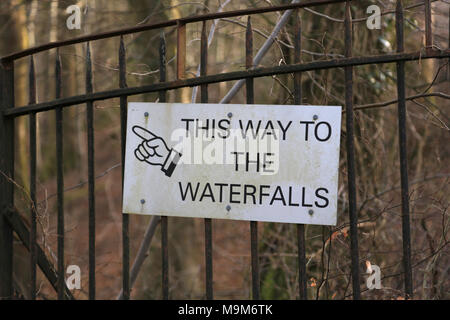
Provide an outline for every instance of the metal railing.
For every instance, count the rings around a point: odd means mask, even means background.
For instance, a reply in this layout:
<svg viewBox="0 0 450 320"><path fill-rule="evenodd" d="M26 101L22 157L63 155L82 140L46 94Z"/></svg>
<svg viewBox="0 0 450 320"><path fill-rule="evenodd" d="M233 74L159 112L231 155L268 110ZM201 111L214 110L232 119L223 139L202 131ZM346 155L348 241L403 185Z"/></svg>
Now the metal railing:
<svg viewBox="0 0 450 320"><path fill-rule="evenodd" d="M201 103L208 103L208 84L246 79L246 101L250 104L254 103L254 78L294 72L294 104L301 104L301 72L334 68L345 68L345 116L348 177L349 210L351 249L351 274L354 299L361 299L357 224L354 139L353 90L353 67L370 64L395 63L397 68L398 121L399 133L402 212L404 290L406 298L411 298L413 294L408 190L405 98L405 62L414 60L436 58L450 58L450 50L436 50L432 45L430 0L421 3L425 8L425 25L426 51L404 53L404 25L402 1L398 1L395 9L397 44L397 52L383 55L352 57L352 22L349 0L311 0L286 5L207 14L117 30L46 44L6 56L1 59L0 128L0 209L0 298L11 298L13 294L13 231L30 251L31 278L30 297L36 299L36 267L39 266L58 294L58 299L73 299L64 282L64 238L63 111L64 107L86 103L88 164L89 224L89 299L96 299L95 266L95 190L93 101L120 97L121 146L122 164L124 164L127 96L144 93L159 92L159 102L166 102L166 91L184 87L201 86ZM57 264L56 270L47 259L42 249L36 243L36 113L55 111L57 186ZM126 53L122 36L133 33L164 28L175 25L177 32L177 80L166 80L166 47L164 35L160 37L159 55L160 63L160 83L128 88L126 80ZM301 23L298 12L301 8L345 2L344 34L345 42L345 58L301 63ZM262 68L253 68L253 36L250 15L295 9L294 64ZM207 75L207 51L206 20L249 15L246 31L246 70L211 75ZM30 208L31 224L29 230L14 208L14 118L29 115L30 167ZM89 42L112 37L120 37L119 55L119 89L93 92L92 79L92 65ZM85 94L61 98L62 74L59 47L86 42ZM33 54L57 48L55 67L56 96L54 100L36 104L36 81ZM201 68L199 77L185 79L186 24L202 21L201 45ZM14 61L29 56L29 105L14 107ZM213 299L212 219L204 219L205 241L205 290L207 299ZM123 299L130 299L130 263L129 218L126 213L122 215L123 268ZM250 224L251 243L252 299L260 299L260 288L258 246L258 224L252 220ZM307 299L307 274L305 252L305 227L300 223L297 227L299 287L299 299ZM161 217L162 273L162 295L164 299L169 299L168 228L167 217Z"/></svg>

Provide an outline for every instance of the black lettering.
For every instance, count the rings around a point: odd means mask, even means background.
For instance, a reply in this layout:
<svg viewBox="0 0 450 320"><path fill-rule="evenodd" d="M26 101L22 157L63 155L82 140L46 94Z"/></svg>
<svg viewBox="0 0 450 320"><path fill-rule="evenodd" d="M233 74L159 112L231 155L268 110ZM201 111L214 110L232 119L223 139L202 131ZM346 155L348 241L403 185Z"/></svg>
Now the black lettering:
<svg viewBox="0 0 450 320"><path fill-rule="evenodd" d="M213 132L214 125L215 123L215 119L212 119L212 125L209 121L209 119L205 119L206 123L205 127L200 125L204 122L200 121L202 120L196 119L196 132L195 136L198 137L199 135L199 130L204 130L206 134L205 133L205 137L209 138L209 132L210 130ZM214 135L212 135L212 138L214 138ZM212 126L211 127L210 129L210 125Z"/></svg>
<svg viewBox="0 0 450 320"><path fill-rule="evenodd" d="M275 200L282 201L283 205L286 206L286 204L282 190L280 186L277 186L273 196L271 200L270 205L272 205ZM279 192L280 196L278 198L277 195Z"/></svg>
<svg viewBox="0 0 450 320"><path fill-rule="evenodd" d="M267 167L271 168L269 167L275 162L271 161L267 161L267 156L273 156L276 154L272 153L264 153L263 156L263 171L266 172L274 172L274 170L266 169Z"/></svg>
<svg viewBox="0 0 450 320"><path fill-rule="evenodd" d="M193 191L192 186L190 182L188 182L185 190L183 194L182 184L183 183L179 182L179 185L181 197L183 201L185 201L188 191L190 192L192 201L195 201L196 197L199 188L199 184L198 182L195 190L195 194Z"/></svg>
<svg viewBox="0 0 450 320"><path fill-rule="evenodd" d="M292 202L292 188L290 185L289 190L289 206L294 206L298 207L299 205L299 203Z"/></svg>
<svg viewBox="0 0 450 320"><path fill-rule="evenodd" d="M302 187L302 206L305 207L311 207L314 205L310 204L305 203L305 187Z"/></svg>
<svg viewBox="0 0 450 320"><path fill-rule="evenodd" d="M267 123L262 135L261 138L264 138L264 135L273 135L276 140L277 138L276 133L273 126L272 121L269 120ZM270 131L269 129L270 126Z"/></svg>
<svg viewBox="0 0 450 320"><path fill-rule="evenodd" d="M237 192L233 191L233 187L239 187L242 185L238 184L230 184L230 203L240 203L240 201L238 200L233 200L233 195L240 195L240 192Z"/></svg>
<svg viewBox="0 0 450 320"><path fill-rule="evenodd" d="M308 134L309 136L308 132L309 124L313 124L315 122L313 121L300 121L300 124L305 124L305 141L308 141Z"/></svg>
<svg viewBox="0 0 450 320"><path fill-rule="evenodd" d="M247 124L245 131L244 130L242 120L239 120L239 124L242 132L242 137L245 138L247 137L247 131L248 131L250 127L251 129L253 137L254 138L256 138L258 135L259 130L261 123L261 121L258 121L258 124L255 132L253 125L253 121L251 120L248 121Z"/></svg>
<svg viewBox="0 0 450 320"><path fill-rule="evenodd" d="M229 137L230 133L230 121L227 119L223 119L218 121L218 127L225 132L226 132L226 135L221 134L221 132L218 132L218 136L221 138L225 139ZM227 125L225 126L223 125L224 121Z"/></svg>
<svg viewBox="0 0 450 320"><path fill-rule="evenodd" d="M248 203L247 202L247 197L250 196L251 196L253 200L253 204L256 204L256 199L255 195L256 191L256 187L252 185L244 185L244 204ZM252 188L252 192L248 192L247 190L248 188Z"/></svg>
<svg viewBox="0 0 450 320"><path fill-rule="evenodd" d="M228 184L222 183L216 183L213 185L218 186L219 186L219 202L222 202L223 200L223 188L224 186L228 186Z"/></svg>
<svg viewBox="0 0 450 320"><path fill-rule="evenodd" d="M238 171L238 164L239 162L238 155L244 154L244 152L239 152L235 151L230 153L233 155L235 155L235 171Z"/></svg>
<svg viewBox="0 0 450 320"><path fill-rule="evenodd" d="M209 183L206 183L205 187L201 196L199 200L200 202L202 201L204 197L209 197L213 203L215 202L213 194L211 187ZM208 190L208 194L207 192Z"/></svg>
<svg viewBox="0 0 450 320"><path fill-rule="evenodd" d="M325 197L319 194L319 191L323 191L328 194L330 192L325 188L318 188L315 193L316 197L320 198L320 199L324 200L325 203L321 205L316 201L315 200L315 205L320 208L324 208L328 206L329 202L328 198Z"/></svg>
<svg viewBox="0 0 450 320"><path fill-rule="evenodd" d="M260 162L259 153L256 153L257 159L255 160L250 160L249 157L249 152L247 152L246 155L246 170L248 173L249 169L249 164L251 163L255 163L257 167L256 172L259 172L260 168Z"/></svg>
<svg viewBox="0 0 450 320"><path fill-rule="evenodd" d="M320 142L326 141L330 138L331 134L332 131L331 126L328 122L319 122L315 127L314 131L315 137L318 141L322 141ZM321 125L324 124L326 125L328 129L328 133L326 137L322 139L323 138L319 138L318 133L318 129L320 125Z"/></svg>
<svg viewBox="0 0 450 320"><path fill-rule="evenodd" d="M186 122L186 137L190 136L189 135L189 124L190 122L194 122L194 119L181 119L182 122Z"/></svg>
<svg viewBox="0 0 450 320"><path fill-rule="evenodd" d="M260 185L259 187L260 191L259 202L260 206L262 204L262 200L263 196L270 196L270 194L268 193L264 193L263 189L265 188L268 189L271 187L268 185Z"/></svg>
<svg viewBox="0 0 450 320"><path fill-rule="evenodd" d="M286 133L288 129L292 123L292 121L289 121L286 127L283 127L282 122L278 120L279 121L277 121L280 128L282 132L283 136L282 140L286 140Z"/></svg>

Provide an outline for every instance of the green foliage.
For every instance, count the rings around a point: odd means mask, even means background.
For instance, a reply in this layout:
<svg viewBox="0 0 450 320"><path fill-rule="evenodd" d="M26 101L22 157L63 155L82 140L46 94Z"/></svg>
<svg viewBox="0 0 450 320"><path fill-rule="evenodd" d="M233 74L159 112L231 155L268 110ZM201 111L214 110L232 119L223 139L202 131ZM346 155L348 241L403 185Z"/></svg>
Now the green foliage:
<svg viewBox="0 0 450 320"><path fill-rule="evenodd" d="M264 274L262 278L261 294L261 298L264 299L280 300L289 299L289 297L285 283L285 275L283 270L279 268L273 268L269 267Z"/></svg>

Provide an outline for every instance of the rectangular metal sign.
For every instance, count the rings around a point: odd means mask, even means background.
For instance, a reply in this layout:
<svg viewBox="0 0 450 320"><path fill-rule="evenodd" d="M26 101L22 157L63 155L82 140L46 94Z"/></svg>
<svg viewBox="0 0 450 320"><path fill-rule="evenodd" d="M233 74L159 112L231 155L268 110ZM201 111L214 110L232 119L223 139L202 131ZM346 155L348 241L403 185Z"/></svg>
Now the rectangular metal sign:
<svg viewBox="0 0 450 320"><path fill-rule="evenodd" d="M341 113L341 106L250 105L157 103L129 103L128 108L123 206L123 213L278 222L329 225L336 225L337 213L337 198Z"/></svg>

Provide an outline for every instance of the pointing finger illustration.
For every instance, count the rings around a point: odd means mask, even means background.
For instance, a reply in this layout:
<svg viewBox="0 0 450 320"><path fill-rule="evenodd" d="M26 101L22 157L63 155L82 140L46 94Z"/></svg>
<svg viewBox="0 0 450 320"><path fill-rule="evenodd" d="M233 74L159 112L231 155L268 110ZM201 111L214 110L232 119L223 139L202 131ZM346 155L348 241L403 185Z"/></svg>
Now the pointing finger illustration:
<svg viewBox="0 0 450 320"><path fill-rule="evenodd" d="M139 126L133 126L132 129L133 132L142 139L146 141L152 140L158 137L150 131L146 129Z"/></svg>
<svg viewBox="0 0 450 320"><path fill-rule="evenodd" d="M171 176L182 154L173 149L169 149L166 143L162 138L145 128L135 125L132 130L142 141L137 144L135 151L135 156L139 161L148 163L149 165L161 166L161 170L165 173L166 176Z"/></svg>
<svg viewBox="0 0 450 320"><path fill-rule="evenodd" d="M142 145L144 144L140 144L138 148L138 149L142 155L146 158L150 156L151 156L144 146Z"/></svg>
<svg viewBox="0 0 450 320"><path fill-rule="evenodd" d="M136 149L134 153L135 153L136 158L141 161L145 161L145 157L143 156L139 150L140 149Z"/></svg>

